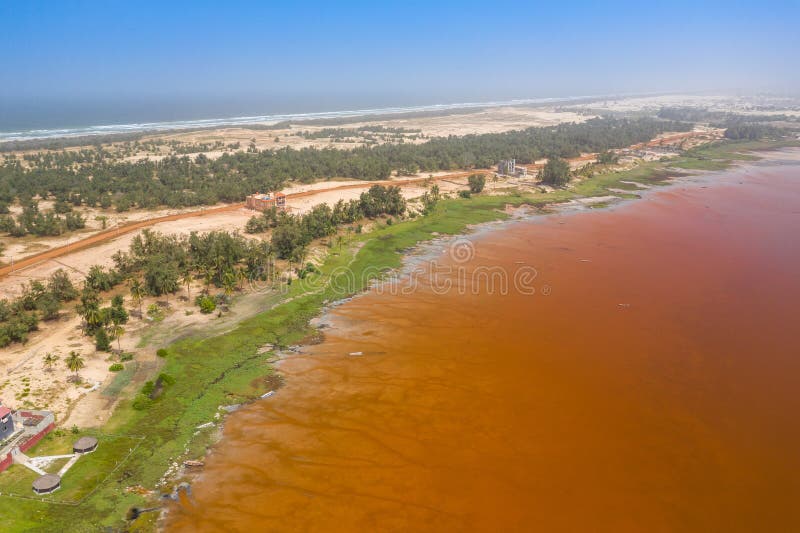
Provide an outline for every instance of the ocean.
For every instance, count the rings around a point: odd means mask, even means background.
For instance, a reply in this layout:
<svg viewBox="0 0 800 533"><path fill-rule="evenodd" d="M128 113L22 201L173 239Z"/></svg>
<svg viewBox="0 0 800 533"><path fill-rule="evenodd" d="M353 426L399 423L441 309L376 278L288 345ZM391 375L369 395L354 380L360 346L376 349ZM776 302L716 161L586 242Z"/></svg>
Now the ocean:
<svg viewBox="0 0 800 533"><path fill-rule="evenodd" d="M389 105L380 101L359 100L360 105L322 100L310 101L281 100L268 103L258 103L239 100L234 101L164 100L144 100L124 103L108 101L58 102L0 102L0 142L77 137L92 135L126 134L148 131L162 131L294 121L337 118L377 114L382 115L419 112L434 112L485 107L544 104L579 100L593 97L582 97L544 98L447 103L411 103L407 105Z"/></svg>

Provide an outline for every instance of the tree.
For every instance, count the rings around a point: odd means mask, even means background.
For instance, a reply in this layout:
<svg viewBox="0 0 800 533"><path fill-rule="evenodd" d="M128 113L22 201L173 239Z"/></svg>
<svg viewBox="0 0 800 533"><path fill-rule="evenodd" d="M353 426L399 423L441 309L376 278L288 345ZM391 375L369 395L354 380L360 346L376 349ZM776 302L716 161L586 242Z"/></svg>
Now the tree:
<svg viewBox="0 0 800 533"><path fill-rule="evenodd" d="M440 198L440 193L438 185L433 185L430 190L425 192L422 196L421 199L423 206L423 213L428 214L432 212L435 208Z"/></svg>
<svg viewBox="0 0 800 533"><path fill-rule="evenodd" d="M63 269L59 269L50 276L48 283L48 289L58 300L63 302L71 300L77 297L78 293L67 274Z"/></svg>
<svg viewBox="0 0 800 533"><path fill-rule="evenodd" d="M207 294L210 288L210 285L213 280L214 275L213 274L213 270L211 266L207 266L207 267L203 269L203 276L205 288L205 291Z"/></svg>
<svg viewBox="0 0 800 533"><path fill-rule="evenodd" d="M286 259L290 257L298 246L305 246L305 237L302 232L300 225L294 222L283 223L276 227L272 234L271 243L279 258Z"/></svg>
<svg viewBox="0 0 800 533"><path fill-rule="evenodd" d="M84 318L87 324L87 329L90 333L102 324L103 317L102 313L100 309L96 304L92 304L85 308L84 313Z"/></svg>
<svg viewBox="0 0 800 533"><path fill-rule="evenodd" d="M53 367L59 359L60 357L50 352L47 352L43 358L43 362L44 366L48 372L52 372Z"/></svg>
<svg viewBox="0 0 800 533"><path fill-rule="evenodd" d="M163 258L155 256L151 259L145 268L144 277L145 287L148 292L156 296L175 292L178 288L178 280L179 276L178 271L174 263L169 262L165 262Z"/></svg>
<svg viewBox="0 0 800 533"><path fill-rule="evenodd" d="M108 352L111 348L110 340L105 328L102 327L96 330L95 337L95 343L97 351L103 351Z"/></svg>
<svg viewBox="0 0 800 533"><path fill-rule="evenodd" d="M598 154L597 159L598 164L615 164L618 162L619 156L615 153L611 151L605 151Z"/></svg>
<svg viewBox="0 0 800 533"><path fill-rule="evenodd" d="M36 308L41 314L42 320L52 320L59 317L60 303L56 296L49 292L40 296L36 302Z"/></svg>
<svg viewBox="0 0 800 533"><path fill-rule="evenodd" d="M240 267L235 270L235 274L237 283L237 288L241 291L245 281L248 279L246 268Z"/></svg>
<svg viewBox="0 0 800 533"><path fill-rule="evenodd" d="M115 295L112 300L112 304L110 308L108 317L113 324L124 324L128 322L129 318L128 312L124 307L124 300L122 295Z"/></svg>
<svg viewBox="0 0 800 533"><path fill-rule="evenodd" d="M481 174L473 174L468 177L469 188L471 193L476 194L481 193L485 186L485 176Z"/></svg>
<svg viewBox="0 0 800 533"><path fill-rule="evenodd" d="M187 267L183 272L181 278L182 283L186 285L187 293L187 299L190 299L190 286L193 278L191 270Z"/></svg>
<svg viewBox="0 0 800 533"><path fill-rule="evenodd" d="M90 269L85 279L85 285L98 292L110 291L121 279L118 273L111 268L107 273L102 266L94 265Z"/></svg>
<svg viewBox="0 0 800 533"><path fill-rule="evenodd" d="M568 183L570 178L570 168L568 163L564 160L558 157L554 157L549 159L542 171L541 178L541 182L554 186L562 186Z"/></svg>
<svg viewBox="0 0 800 533"><path fill-rule="evenodd" d="M131 281L130 292L135 304L139 307L140 318L143 318L142 305L142 299L144 290L141 283L138 279L134 279Z"/></svg>
<svg viewBox="0 0 800 533"><path fill-rule="evenodd" d="M112 334L116 339L118 343L118 349L121 353L121 337L125 334L125 330L120 323L114 323L112 326Z"/></svg>
<svg viewBox="0 0 800 533"><path fill-rule="evenodd" d="M371 180L384 179L395 173L447 171L465 167L485 167L512 156L525 165L548 155L566 158L589 152L600 152L648 141L667 131L689 131L691 123L649 118L631 119L597 118L578 124L565 124L498 133L430 138L420 143L385 142L346 150L284 148L278 143L270 143L271 149L259 149L254 142L246 151L226 152L214 160L204 156L191 158L183 154L135 161L98 150L27 153L24 166L19 160L0 161L0 201L8 204L16 198L23 207L31 205L31 198L54 190L59 201L70 201L75 205L126 208L133 205L150 208L159 206L182 207L241 201L254 190L279 190L290 180L306 183L338 177ZM57 213L43 213L32 205L19 222L12 220L14 232L25 234L29 229L42 233L63 231L66 221ZM729 136L749 138L757 132L730 128L736 124L726 124L731 130ZM47 147L43 141L25 141L30 149ZM324 134L341 139L341 132L330 131ZM228 150L240 150L240 143L228 145Z"/></svg>
<svg viewBox="0 0 800 533"><path fill-rule="evenodd" d="M70 351L69 356L66 358L65 363L67 367L70 371L74 372L76 379L78 376L78 372L85 367L85 362L82 356L78 352L74 351Z"/></svg>
<svg viewBox="0 0 800 533"><path fill-rule="evenodd" d="M223 286L224 292L226 296L230 296L233 292L236 286L236 277L234 273L230 271L225 273L223 280Z"/></svg>

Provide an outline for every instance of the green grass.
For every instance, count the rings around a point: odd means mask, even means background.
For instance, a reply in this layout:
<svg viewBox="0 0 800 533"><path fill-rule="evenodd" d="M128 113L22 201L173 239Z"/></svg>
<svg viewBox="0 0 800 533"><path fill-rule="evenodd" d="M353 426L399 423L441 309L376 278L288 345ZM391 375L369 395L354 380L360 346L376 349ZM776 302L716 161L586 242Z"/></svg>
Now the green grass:
<svg viewBox="0 0 800 533"><path fill-rule="evenodd" d="M761 158L751 152L800 146L800 142L791 140L767 140L765 141L720 141L691 150L676 160L669 161L669 166L689 170L707 170L711 171L727 169L737 161L753 161Z"/></svg>
<svg viewBox="0 0 800 533"><path fill-rule="evenodd" d="M126 468L128 456L141 442L140 438L129 436L111 435L93 431L86 431L79 434L68 432L52 432L26 454L30 456L59 455L72 453L72 445L80 436L91 435L98 438L99 444L96 451L81 457L63 477L60 489L52 494L39 496L32 491L32 482L40 476L22 465L13 465L0 475L0 507L5 522L3 531L30 531L41 530L80 531L85 530L65 520L54 524L49 521L51 513L69 515L85 507L81 502L88 497L92 498L104 485L105 477L117 475ZM45 470L50 473L57 473L68 459L60 459ZM96 509L101 508L103 502L95 501L92 507ZM49 520L46 527L41 520Z"/></svg>
<svg viewBox="0 0 800 533"><path fill-rule="evenodd" d="M138 363L134 361L130 361L124 364L124 369L115 374L111 383L102 390L101 395L109 397L115 397L119 395L122 390L130 383L138 367Z"/></svg>
<svg viewBox="0 0 800 533"><path fill-rule="evenodd" d="M572 186L571 190L576 196L587 197L595 196L616 195L620 194L608 189L619 189L634 192L641 189L633 183L623 183L627 181L639 183L648 186L663 185L668 183L669 178L680 176L679 172L667 170L663 162L647 162L639 165L630 170L622 171L599 173Z"/></svg>
<svg viewBox="0 0 800 533"><path fill-rule="evenodd" d="M259 354L258 349L266 343L281 347L299 343L316 332L309 325L310 319L317 315L326 303L364 289L372 278L400 265L403 251L438 234L456 234L464 231L468 225L508 218L501 209L509 204L538 203L546 200L518 195L500 197L476 196L468 200L443 200L432 215L380 228L368 234L355 236L350 245L334 249L320 269L321 273L313 275L305 283L295 282L286 288L282 304L245 320L226 333L210 337L195 336L172 343L162 371L177 380L143 411L134 410L130 399L122 400L103 431L109 433L142 435L144 439L129 460L80 505L71 506L0 497L0 513L12 531L32 530L93 531L109 526L125 527L124 517L131 506L152 505L140 496L125 492L126 486L139 485L152 489L173 461L201 457L211 441L212 430L205 430L193 440L197 426L213 419L220 406L244 402L256 398L268 390L264 378L274 372L268 361L274 354ZM67 488L68 480L92 463L81 464L82 459L67 475L64 488L52 496L72 499L85 496L85 491ZM116 394L125 386L129 363L104 392ZM39 445L46 449L57 449L55 436L52 442L46 439ZM111 464L99 464L97 470L107 473ZM561 194L541 195L554 202ZM112 446L102 445L95 454ZM266 301L275 293L265 294Z"/></svg>
<svg viewBox="0 0 800 533"><path fill-rule="evenodd" d="M650 186L666 185L669 179L685 175L681 170L694 171L717 171L727 169L738 161L753 161L761 158L752 152L800 145L799 141L778 141L718 142L688 151L679 157L662 161L655 161L640 164L630 170L615 172L598 173L571 186L569 190L575 195L583 197L613 195L631 197L608 189L617 189L635 192L639 187L626 181L635 182Z"/></svg>

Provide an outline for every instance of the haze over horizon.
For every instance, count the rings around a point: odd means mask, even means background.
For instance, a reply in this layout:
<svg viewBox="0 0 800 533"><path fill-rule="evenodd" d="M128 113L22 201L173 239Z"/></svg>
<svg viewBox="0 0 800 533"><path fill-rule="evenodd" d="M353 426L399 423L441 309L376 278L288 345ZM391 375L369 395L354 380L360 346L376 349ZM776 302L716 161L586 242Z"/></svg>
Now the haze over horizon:
<svg viewBox="0 0 800 533"><path fill-rule="evenodd" d="M603 94L692 91L796 93L800 74L792 66L800 38L795 26L800 10L798 2L730 2L699 5L681 1L666 7L628 2L602 7L586 1L560 5L501 2L493 4L442 2L435 5L398 3L334 5L316 1L299 5L250 5L239 0L222 4L207 2L143 3L95 2L55 3L41 1L0 3L0 17L7 21L0 44L8 53L0 87L0 131L15 127L54 127L75 123L78 117L126 121L182 120L254 113L289 113L343 109Z"/></svg>

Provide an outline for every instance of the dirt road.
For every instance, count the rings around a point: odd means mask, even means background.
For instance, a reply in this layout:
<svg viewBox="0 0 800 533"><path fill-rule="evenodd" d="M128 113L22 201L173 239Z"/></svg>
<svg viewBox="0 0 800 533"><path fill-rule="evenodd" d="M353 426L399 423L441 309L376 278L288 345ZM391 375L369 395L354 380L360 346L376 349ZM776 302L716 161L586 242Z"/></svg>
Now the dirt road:
<svg viewBox="0 0 800 533"><path fill-rule="evenodd" d="M105 230L81 240L20 259L12 264L0 268L0 279L41 262L54 259L107 241L122 235L164 222L193 217L206 216L239 209L245 206L243 202L224 206L177 214L163 216L135 222ZM492 170L482 169L429 177L403 178L370 182L360 182L287 194L287 201L336 191L362 188L366 189L376 184L387 186L391 185L400 186L412 185L428 181L449 180L463 178L473 174L493 174ZM632 149L671 144L686 139L707 134L696 132L682 132L631 146ZM570 163L591 161L596 158L597 154L585 154L576 158L568 159ZM543 165L538 164L520 165L532 170L542 169Z"/></svg>
<svg viewBox="0 0 800 533"><path fill-rule="evenodd" d="M224 206L177 214L162 216L130 223L102 231L79 241L57 247L26 257L0 268L0 280L13 272L17 272L39 263L61 257L116 238L122 235L161 223L193 217L207 216L229 211L233 211L244 207L245 203L237 203ZM376 181L372 182L361 182L287 194L287 201L340 190L359 189L366 189L377 184L386 186L390 185L403 186L417 184L421 182L463 178L473 174L490 174L490 170L476 170L429 177L414 178Z"/></svg>

